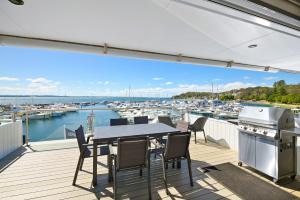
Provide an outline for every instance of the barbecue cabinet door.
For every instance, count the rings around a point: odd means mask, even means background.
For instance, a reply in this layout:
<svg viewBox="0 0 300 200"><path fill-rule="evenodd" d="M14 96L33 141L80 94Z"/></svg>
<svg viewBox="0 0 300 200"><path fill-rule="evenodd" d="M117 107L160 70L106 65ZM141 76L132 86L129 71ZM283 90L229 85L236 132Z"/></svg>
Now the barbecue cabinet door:
<svg viewBox="0 0 300 200"><path fill-rule="evenodd" d="M254 167L255 167L255 136L247 133L241 132L239 132L239 161L243 162L248 165Z"/></svg>
<svg viewBox="0 0 300 200"><path fill-rule="evenodd" d="M277 165L276 159L277 161L276 152L276 145L275 140L263 137L256 137L256 169L274 178L277 178L276 171L276 163Z"/></svg>

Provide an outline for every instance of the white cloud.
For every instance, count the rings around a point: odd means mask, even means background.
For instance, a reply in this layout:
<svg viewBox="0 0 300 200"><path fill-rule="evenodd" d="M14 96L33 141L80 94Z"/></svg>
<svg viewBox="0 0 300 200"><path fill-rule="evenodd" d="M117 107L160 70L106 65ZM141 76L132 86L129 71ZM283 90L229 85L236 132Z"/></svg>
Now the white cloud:
<svg viewBox="0 0 300 200"><path fill-rule="evenodd" d="M250 79L250 77L248 76L244 76L243 79L246 80Z"/></svg>
<svg viewBox="0 0 300 200"><path fill-rule="evenodd" d="M19 81L19 78L13 77L0 77L0 81Z"/></svg>
<svg viewBox="0 0 300 200"><path fill-rule="evenodd" d="M278 77L270 76L269 77L265 77L264 80L274 80L278 79Z"/></svg>
<svg viewBox="0 0 300 200"><path fill-rule="evenodd" d="M165 78L161 77L153 77L152 80L159 81L159 80L163 80Z"/></svg>
<svg viewBox="0 0 300 200"><path fill-rule="evenodd" d="M171 85L175 83L173 82L167 81L169 82L165 82L165 85Z"/></svg>
<svg viewBox="0 0 300 200"><path fill-rule="evenodd" d="M27 91L32 94L51 94L59 91L58 85L62 84L58 81L49 80L49 79L43 77L39 77L37 78L27 78L26 80L30 82L25 88L22 89L25 91Z"/></svg>
<svg viewBox="0 0 300 200"><path fill-rule="evenodd" d="M10 93L16 94L14 93L19 92L23 91L23 88L17 87L0 87L1 94L12 94Z"/></svg>
<svg viewBox="0 0 300 200"><path fill-rule="evenodd" d="M223 80L219 78L215 78L215 79L212 80L214 81L219 81Z"/></svg>
<svg viewBox="0 0 300 200"><path fill-rule="evenodd" d="M112 84L112 82L110 81L99 81L97 82L98 84L107 85Z"/></svg>
<svg viewBox="0 0 300 200"><path fill-rule="evenodd" d="M40 78L33 78L35 79L31 78L27 78L26 80L32 82L30 83L35 83L46 84L52 82L52 81L47 79L43 77L38 77Z"/></svg>

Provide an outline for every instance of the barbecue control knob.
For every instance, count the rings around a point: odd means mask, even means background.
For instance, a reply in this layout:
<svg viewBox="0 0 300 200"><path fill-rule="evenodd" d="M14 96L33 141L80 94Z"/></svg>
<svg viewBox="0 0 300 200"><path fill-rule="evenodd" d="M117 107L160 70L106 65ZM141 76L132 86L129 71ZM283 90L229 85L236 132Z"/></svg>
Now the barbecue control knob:
<svg viewBox="0 0 300 200"><path fill-rule="evenodd" d="M253 132L256 132L258 130L254 128L253 127Z"/></svg>
<svg viewBox="0 0 300 200"><path fill-rule="evenodd" d="M244 130L247 130L247 128L248 127L244 126Z"/></svg>

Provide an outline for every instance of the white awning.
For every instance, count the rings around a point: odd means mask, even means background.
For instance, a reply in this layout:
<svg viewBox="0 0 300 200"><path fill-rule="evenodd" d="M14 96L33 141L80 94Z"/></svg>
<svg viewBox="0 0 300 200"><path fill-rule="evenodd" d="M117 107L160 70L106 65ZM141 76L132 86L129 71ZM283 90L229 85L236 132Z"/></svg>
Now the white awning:
<svg viewBox="0 0 300 200"><path fill-rule="evenodd" d="M0 44L22 46L60 49L78 51L90 53L103 54L141 58L183 62L197 64L270 71L275 72L281 70L300 73L300 31L284 25L266 20L247 13L206 0L76 0L24 0L25 4L21 6L16 6L6 0L1 0L0 5ZM292 21L295 26L299 26L300 22ZM252 44L256 48L249 48Z"/></svg>

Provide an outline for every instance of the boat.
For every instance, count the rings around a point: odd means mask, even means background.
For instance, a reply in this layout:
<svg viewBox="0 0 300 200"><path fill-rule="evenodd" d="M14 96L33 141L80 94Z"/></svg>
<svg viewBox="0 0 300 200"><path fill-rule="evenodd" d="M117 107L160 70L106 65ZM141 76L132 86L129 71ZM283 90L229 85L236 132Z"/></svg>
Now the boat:
<svg viewBox="0 0 300 200"><path fill-rule="evenodd" d="M65 112L63 111L53 111L52 113L52 117L59 117L65 114Z"/></svg>

